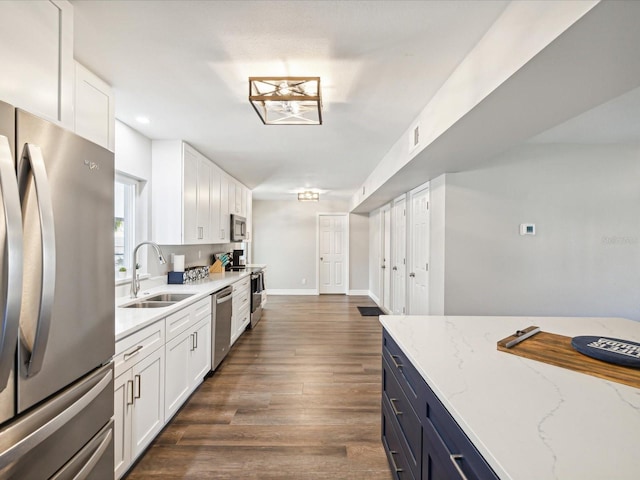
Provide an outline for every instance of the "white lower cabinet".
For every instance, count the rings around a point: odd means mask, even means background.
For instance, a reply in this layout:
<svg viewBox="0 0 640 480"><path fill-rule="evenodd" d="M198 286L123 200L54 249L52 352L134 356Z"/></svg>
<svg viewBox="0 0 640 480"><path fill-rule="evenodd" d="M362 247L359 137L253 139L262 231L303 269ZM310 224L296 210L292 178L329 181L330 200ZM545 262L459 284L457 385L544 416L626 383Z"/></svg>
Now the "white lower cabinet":
<svg viewBox="0 0 640 480"><path fill-rule="evenodd" d="M118 478L124 474L131 464L163 428L164 424L164 383L165 371L164 348L158 348L144 356L137 356L145 349L145 345L141 342L121 355L116 355L116 376L114 384L115 418L114 432L115 458L115 476ZM122 363L131 365L123 371L118 369L118 357L126 359ZM162 322L162 335L164 330L164 322ZM135 358L130 362L129 357Z"/></svg>
<svg viewBox="0 0 640 480"><path fill-rule="evenodd" d="M231 334L231 344L233 345L235 342L242 334L249 324L251 311L250 304L250 276L247 276L233 284L232 311Z"/></svg>
<svg viewBox="0 0 640 480"><path fill-rule="evenodd" d="M114 396L115 424L114 428L115 468L115 478L122 477L138 457L152 441L189 396L203 380L211 366L211 297L209 296L121 340L116 342Z"/></svg>
<svg viewBox="0 0 640 480"><path fill-rule="evenodd" d="M176 412L201 382L210 369L211 363L211 298L207 297L182 311L182 318L188 313L189 321L183 324L183 328L166 344L165 350L167 367L166 372L165 401L166 408L165 415L165 421L169 421ZM167 324L171 323L168 317Z"/></svg>

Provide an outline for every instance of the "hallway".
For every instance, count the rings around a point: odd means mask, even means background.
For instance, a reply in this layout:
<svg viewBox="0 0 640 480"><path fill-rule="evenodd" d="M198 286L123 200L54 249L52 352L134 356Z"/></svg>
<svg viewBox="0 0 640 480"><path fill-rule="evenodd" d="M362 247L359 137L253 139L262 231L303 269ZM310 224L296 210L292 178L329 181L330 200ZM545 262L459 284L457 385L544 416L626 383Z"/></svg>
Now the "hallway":
<svg viewBox="0 0 640 480"><path fill-rule="evenodd" d="M356 305L376 305L367 297L324 295L320 296L270 296L257 329L245 332L215 374L206 380L158 437L128 476L127 480L154 479L231 479L300 480L345 479L390 480L391 475L380 439L381 327L376 317L361 317Z"/></svg>

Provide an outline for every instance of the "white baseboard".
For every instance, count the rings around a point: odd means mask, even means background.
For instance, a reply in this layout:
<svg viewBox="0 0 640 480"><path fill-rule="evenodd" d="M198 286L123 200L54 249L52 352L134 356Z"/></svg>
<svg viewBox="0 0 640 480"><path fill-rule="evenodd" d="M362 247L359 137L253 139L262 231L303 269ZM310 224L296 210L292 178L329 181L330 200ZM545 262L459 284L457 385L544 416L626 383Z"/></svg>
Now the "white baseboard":
<svg viewBox="0 0 640 480"><path fill-rule="evenodd" d="M381 304L381 303L377 296L375 295L370 291L369 290L368 295L378 306Z"/></svg>
<svg viewBox="0 0 640 480"><path fill-rule="evenodd" d="M348 293L349 296L369 296L369 293L371 293L367 290L349 290Z"/></svg>
<svg viewBox="0 0 640 480"><path fill-rule="evenodd" d="M267 289L267 295L318 295L318 291L315 289Z"/></svg>

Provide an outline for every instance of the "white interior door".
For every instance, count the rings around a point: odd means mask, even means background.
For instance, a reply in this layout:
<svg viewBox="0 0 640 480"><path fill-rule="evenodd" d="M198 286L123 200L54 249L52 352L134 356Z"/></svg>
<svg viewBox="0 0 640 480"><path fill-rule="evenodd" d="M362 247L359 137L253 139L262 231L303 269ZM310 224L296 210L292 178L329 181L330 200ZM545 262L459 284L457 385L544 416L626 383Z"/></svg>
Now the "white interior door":
<svg viewBox="0 0 640 480"><path fill-rule="evenodd" d="M411 210L410 215L410 258L409 281L409 314L429 314L429 277L428 273L429 251L429 190L426 188L410 193Z"/></svg>
<svg viewBox="0 0 640 480"><path fill-rule="evenodd" d="M390 207L388 205L382 208L381 223L382 241L380 263L381 273L380 277L381 281L381 287L380 287L382 303L383 307L390 311L391 311L391 253L391 212Z"/></svg>
<svg viewBox="0 0 640 480"><path fill-rule="evenodd" d="M319 294L347 294L347 216L346 214L320 214L318 222L319 238Z"/></svg>
<svg viewBox="0 0 640 480"><path fill-rule="evenodd" d="M392 290L392 310L393 314L400 315L406 313L406 210L406 198L403 197L394 201L392 212L392 270L391 274Z"/></svg>

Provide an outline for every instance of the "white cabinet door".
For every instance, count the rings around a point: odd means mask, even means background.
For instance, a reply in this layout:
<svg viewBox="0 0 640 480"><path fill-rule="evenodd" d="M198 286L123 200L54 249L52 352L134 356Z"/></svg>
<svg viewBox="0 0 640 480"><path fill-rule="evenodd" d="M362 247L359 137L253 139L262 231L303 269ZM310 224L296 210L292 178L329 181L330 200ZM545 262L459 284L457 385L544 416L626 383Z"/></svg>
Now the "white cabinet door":
<svg viewBox="0 0 640 480"><path fill-rule="evenodd" d="M190 352L192 348L193 336L190 330L181 334L168 343L165 348L166 368L165 399L165 421L168 421L175 413L189 396L191 389L189 365Z"/></svg>
<svg viewBox="0 0 640 480"><path fill-rule="evenodd" d="M213 243L211 228L211 182L212 166L211 162L199 154L197 176L197 239L199 243Z"/></svg>
<svg viewBox="0 0 640 480"><path fill-rule="evenodd" d="M230 243L230 217L229 198L230 180L228 176L223 172L220 179L220 234L219 243Z"/></svg>
<svg viewBox="0 0 640 480"><path fill-rule="evenodd" d="M189 367L189 375L191 386L191 390L194 390L203 380L205 376L211 369L211 351L210 340L211 336L210 332L211 324L210 317L198 323L194 328L192 335L192 348L190 352Z"/></svg>
<svg viewBox="0 0 640 480"><path fill-rule="evenodd" d="M0 97L4 101L60 124L66 128L73 129L73 94L74 72L73 47L73 7L68 1L0 1L0 59L4 68L0 77Z"/></svg>
<svg viewBox="0 0 640 480"><path fill-rule="evenodd" d="M194 151L185 144L183 162L183 243L188 244L193 244L198 242L198 218L197 214L198 200L198 159Z"/></svg>
<svg viewBox="0 0 640 480"><path fill-rule="evenodd" d="M210 197L211 199L210 216L211 243L219 243L222 237L221 232L220 211L221 209L220 188L221 170L214 164L212 164L210 180Z"/></svg>
<svg viewBox="0 0 640 480"><path fill-rule="evenodd" d="M114 472L115 478L120 478L127 470L131 462L131 411L133 404L133 389L132 374L131 369L127 371L114 379Z"/></svg>
<svg viewBox="0 0 640 480"><path fill-rule="evenodd" d="M76 133L112 151L115 147L115 122L114 105L115 97L110 86L105 82L80 64L76 62L75 67L74 128Z"/></svg>
<svg viewBox="0 0 640 480"><path fill-rule="evenodd" d="M133 461L142 452L161 430L165 424L164 419L164 349L160 348L141 361L132 368L133 378L133 393L134 401L132 417L132 457Z"/></svg>

